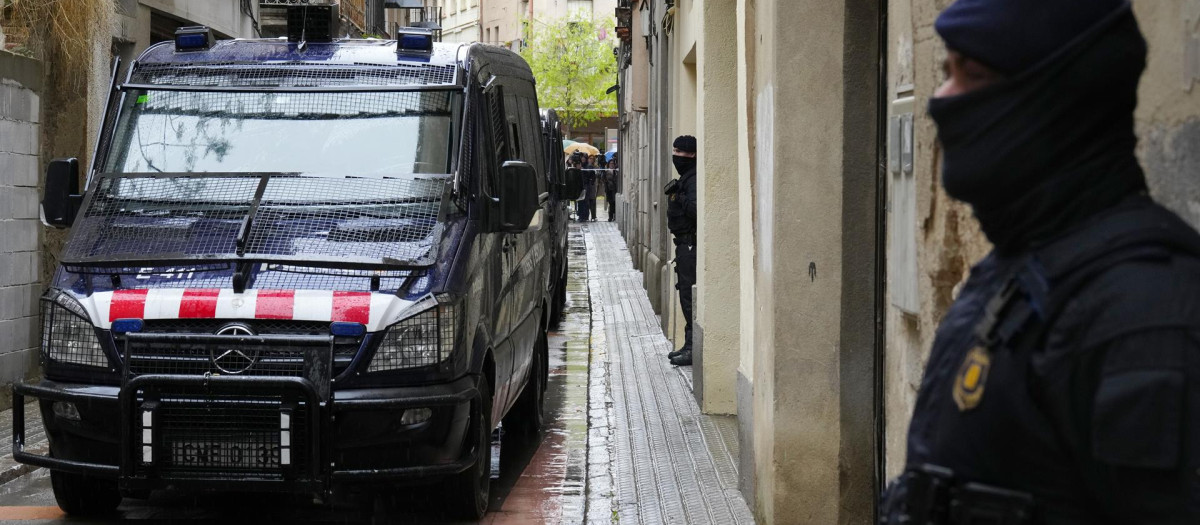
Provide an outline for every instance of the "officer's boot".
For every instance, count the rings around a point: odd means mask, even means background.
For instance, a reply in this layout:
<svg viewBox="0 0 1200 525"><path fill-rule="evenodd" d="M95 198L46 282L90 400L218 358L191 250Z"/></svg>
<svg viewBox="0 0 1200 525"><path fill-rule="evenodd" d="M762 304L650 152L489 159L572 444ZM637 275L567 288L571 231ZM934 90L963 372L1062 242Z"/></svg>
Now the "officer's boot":
<svg viewBox="0 0 1200 525"><path fill-rule="evenodd" d="M670 359L670 364L677 366L688 366L692 365L692 352L690 348L684 348L680 354Z"/></svg>

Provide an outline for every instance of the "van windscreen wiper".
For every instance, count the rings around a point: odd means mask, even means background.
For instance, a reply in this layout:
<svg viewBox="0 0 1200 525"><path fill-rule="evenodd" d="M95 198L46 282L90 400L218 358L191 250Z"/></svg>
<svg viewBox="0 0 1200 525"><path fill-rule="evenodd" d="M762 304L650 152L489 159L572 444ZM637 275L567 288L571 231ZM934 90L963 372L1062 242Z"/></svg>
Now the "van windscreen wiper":
<svg viewBox="0 0 1200 525"><path fill-rule="evenodd" d="M96 265L117 262L186 262L232 260L326 263L343 263L362 266L428 265L436 253L451 182L450 175L407 175L395 178L310 177L291 174L168 174L160 176L101 174L87 195L62 261L80 265Z"/></svg>

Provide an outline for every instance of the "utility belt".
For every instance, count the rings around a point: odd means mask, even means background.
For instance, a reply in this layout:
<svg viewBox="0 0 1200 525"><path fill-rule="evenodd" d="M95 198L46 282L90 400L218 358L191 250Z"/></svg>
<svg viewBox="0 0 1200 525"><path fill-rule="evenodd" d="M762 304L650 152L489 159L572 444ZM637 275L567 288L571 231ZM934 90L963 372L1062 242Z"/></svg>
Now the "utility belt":
<svg viewBox="0 0 1200 525"><path fill-rule="evenodd" d="M908 470L902 475L898 484L889 490L881 514L881 525L1029 525L1033 523L1034 500L1031 494L973 482L966 482L955 478L952 470L932 465L923 465Z"/></svg>
<svg viewBox="0 0 1200 525"><path fill-rule="evenodd" d="M672 232L673 237L674 236L676 244L695 245L696 243L696 236L695 232L682 232L680 233Z"/></svg>

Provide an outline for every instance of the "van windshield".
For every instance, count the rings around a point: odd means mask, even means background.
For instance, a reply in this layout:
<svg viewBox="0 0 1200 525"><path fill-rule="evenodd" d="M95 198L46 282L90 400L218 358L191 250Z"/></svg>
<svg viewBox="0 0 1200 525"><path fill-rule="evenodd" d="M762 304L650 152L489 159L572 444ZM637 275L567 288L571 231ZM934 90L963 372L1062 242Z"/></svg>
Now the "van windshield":
<svg viewBox="0 0 1200 525"><path fill-rule="evenodd" d="M282 172L325 176L384 177L418 173L441 174L449 172L455 127L453 115L460 103L460 94L450 91L321 93L290 92L248 93L147 90L133 90L127 94L104 170L111 173L204 172L245 173Z"/></svg>
<svg viewBox="0 0 1200 525"><path fill-rule="evenodd" d="M324 93L300 92L250 93L143 90L128 93L103 169L94 179L61 258L69 264L95 264L239 260L384 266L425 266L432 263L442 237L442 212L450 193L450 166L461 94L450 91Z"/></svg>

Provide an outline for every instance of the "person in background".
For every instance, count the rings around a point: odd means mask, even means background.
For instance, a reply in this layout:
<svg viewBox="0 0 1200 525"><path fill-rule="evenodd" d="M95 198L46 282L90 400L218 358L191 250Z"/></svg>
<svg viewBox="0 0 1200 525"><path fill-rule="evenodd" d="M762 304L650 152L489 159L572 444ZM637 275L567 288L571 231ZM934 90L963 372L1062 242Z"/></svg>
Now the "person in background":
<svg viewBox="0 0 1200 525"><path fill-rule="evenodd" d="M590 220L590 212L592 211L589 207L589 203L586 192L588 176L588 171L584 170L581 175L581 179L583 184L584 192L576 203L577 216L577 220L584 222ZM586 157L582 152L577 151L571 155L570 162L572 167L583 170Z"/></svg>
<svg viewBox="0 0 1200 525"><path fill-rule="evenodd" d="M608 163L609 168L604 173L604 181L605 196L608 213L608 221L615 221L616 215L616 208L617 176L617 172L612 167L614 163Z"/></svg>
<svg viewBox="0 0 1200 525"><path fill-rule="evenodd" d="M584 200L590 213L589 217L582 220L596 221L598 213L596 203L597 197L598 171L591 167L590 163L585 161L582 179L585 191Z"/></svg>

